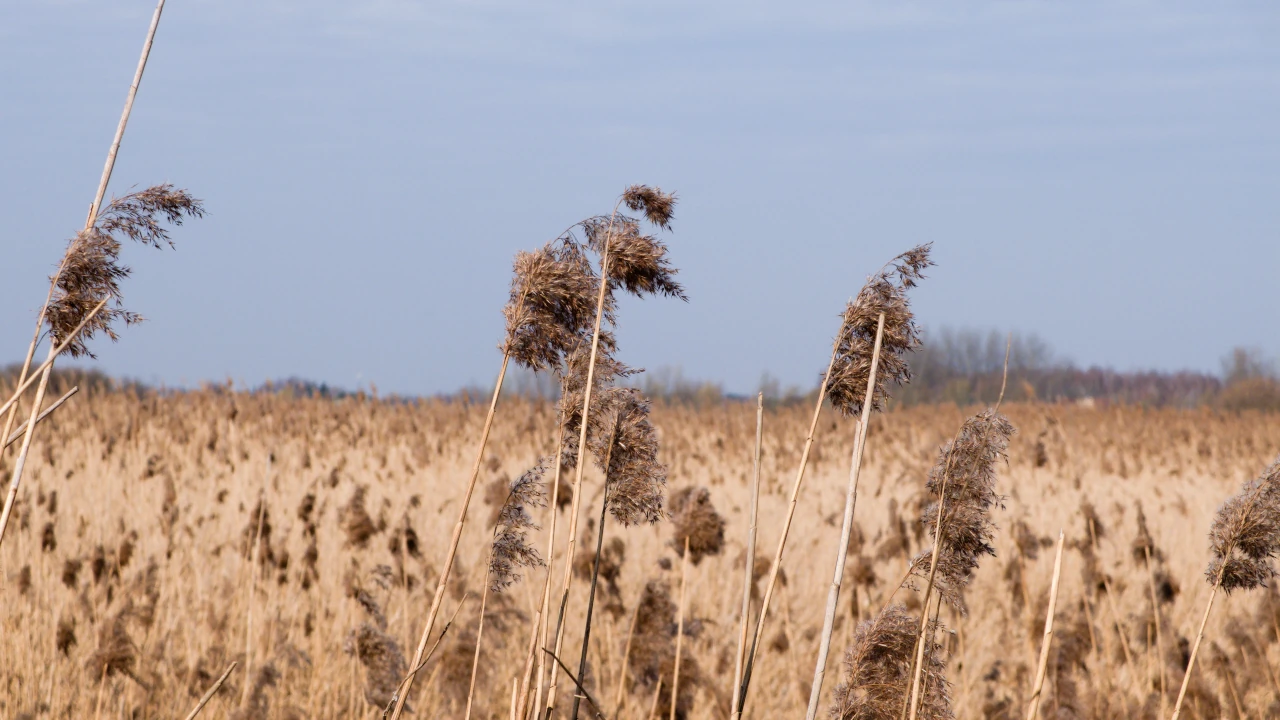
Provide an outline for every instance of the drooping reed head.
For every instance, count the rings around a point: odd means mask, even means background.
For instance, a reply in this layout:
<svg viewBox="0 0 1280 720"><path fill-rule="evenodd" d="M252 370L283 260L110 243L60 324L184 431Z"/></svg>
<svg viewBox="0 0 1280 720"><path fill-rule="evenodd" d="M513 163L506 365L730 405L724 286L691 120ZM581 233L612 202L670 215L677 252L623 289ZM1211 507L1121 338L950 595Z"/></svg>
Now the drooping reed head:
<svg viewBox="0 0 1280 720"><path fill-rule="evenodd" d="M559 413L561 420L562 446L562 467L574 467L577 461L579 437L590 361L590 337L584 337L582 342L565 358L564 370L561 375L561 393L559 401ZM612 333L602 330L600 336L597 356L591 379L592 393L590 416L593 420L592 424L597 425L606 401L605 390L614 385L616 381L640 372L615 359L612 354L616 348Z"/></svg>
<svg viewBox="0 0 1280 720"><path fill-rule="evenodd" d="M923 276L923 270L933 264L929 257L930 243L915 247L896 257L870 278L857 295L846 307L837 339L836 357L827 383L827 394L834 407L847 416L860 413L866 394L879 315L883 313L885 318L877 376L872 402L872 410L883 410L889 382L904 384L912 379L906 355L920 345L920 339L907 294Z"/></svg>
<svg viewBox="0 0 1280 720"><path fill-rule="evenodd" d="M588 218L580 224L588 244L592 249L606 258L606 273L610 282L639 297L652 294L687 299L682 286L674 279L678 271L671 263L666 245L655 237L644 233L639 218L615 212L611 215ZM676 200L675 196L647 186L636 185L625 190L622 200L630 210L643 212L649 223L669 230Z"/></svg>
<svg viewBox="0 0 1280 720"><path fill-rule="evenodd" d="M490 588L495 592L503 591L519 579L518 569L542 566L543 561L539 553L529 542L527 530L538 528L528 510L529 507L543 507L546 503L546 493L543 480L546 473L549 461L544 457L533 467L511 483L510 491L499 512L490 556L489 569Z"/></svg>
<svg viewBox="0 0 1280 720"><path fill-rule="evenodd" d="M1280 456L1257 478L1246 482L1239 493L1231 498L1219 509L1211 528L1210 535L1212 558L1206 571L1207 580L1211 583L1218 582L1220 587L1227 592L1264 586L1276 573L1271 561L1280 551Z"/></svg>
<svg viewBox="0 0 1280 720"><path fill-rule="evenodd" d="M598 417L599 427L590 436L589 445L598 465L606 475L606 501L609 512L626 527L643 522L652 524L662 520L667 468L658 459L659 446L657 432L649 421L650 403L634 388L609 387L601 393L602 406Z"/></svg>
<svg viewBox="0 0 1280 720"><path fill-rule="evenodd" d="M703 487L685 487L672 493L669 505L673 528L672 545L679 556L683 557L687 539L690 562L697 566L705 556L718 554L723 550L725 522L711 503L709 491Z"/></svg>
<svg viewBox="0 0 1280 720"><path fill-rule="evenodd" d="M966 420L955 439L944 445L926 483L926 491L935 499L924 508L922 521L934 538L938 532L938 502L942 503L942 534L936 581L946 600L963 611L963 603L957 603L961 591L968 583L982 556L995 556L993 541L995 525L990 516L993 507L1003 507L1002 497L995 492L996 466L1005 453L1015 428L1003 415L988 409ZM929 565L926 561L923 565L926 573Z"/></svg>
<svg viewBox="0 0 1280 720"><path fill-rule="evenodd" d="M912 680L911 672L920 620L910 615L902 605L895 604L858 626L853 642L844 659L845 673L841 683L835 687L830 715L833 720L898 720L907 699ZM919 717L935 720L949 720L954 717L951 708L950 685L945 676L945 656L943 647L936 639L942 627L934 620L925 635L926 642L922 678L923 695L920 702Z"/></svg>
<svg viewBox="0 0 1280 720"><path fill-rule="evenodd" d="M88 321L81 333L73 339L65 352L74 357L93 356L86 343L99 331L114 341L119 339L113 324L119 321L127 325L142 321L142 316L125 309L120 301L119 283L130 275L131 269L119 263L121 239L127 239L157 248L173 244L161 220L176 226L181 225L185 217L202 217L205 211L202 203L184 190L166 184L152 187L114 199L99 213L93 225L78 234L69 244L47 312L46 321L55 342L62 343L103 300L109 297L114 299Z"/></svg>
<svg viewBox="0 0 1280 720"><path fill-rule="evenodd" d="M515 259L509 301L503 311L506 321L506 336L503 348L518 363L535 371L560 367L568 354L581 344L581 336L591 333L599 280L581 246L563 237L534 252L519 252ZM611 304L605 311L611 315Z"/></svg>
<svg viewBox="0 0 1280 720"><path fill-rule="evenodd" d="M632 185L625 190L622 197L623 201L630 210L643 213L650 223L664 229L670 229L670 223L673 217L676 198L675 193L665 193L659 188L654 188L643 185Z"/></svg>

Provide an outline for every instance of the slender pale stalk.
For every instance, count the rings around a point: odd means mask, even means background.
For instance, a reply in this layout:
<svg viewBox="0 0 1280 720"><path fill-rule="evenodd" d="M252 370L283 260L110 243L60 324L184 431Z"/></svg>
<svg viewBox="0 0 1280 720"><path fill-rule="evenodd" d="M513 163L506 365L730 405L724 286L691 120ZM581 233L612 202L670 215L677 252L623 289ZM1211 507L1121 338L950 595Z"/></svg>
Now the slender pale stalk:
<svg viewBox="0 0 1280 720"><path fill-rule="evenodd" d="M48 374L54 359L69 347L72 342L77 338L87 325L102 309L111 298L111 296L107 296L89 313L81 321L66 338L62 344L50 348L50 352L45 361L15 389L9 400L0 407L0 412L9 411L19 399L22 393L40 378Z"/></svg>
<svg viewBox="0 0 1280 720"><path fill-rule="evenodd" d="M551 516L549 524L548 541L548 548L546 556L546 568L542 593L541 610L542 619L540 629L535 629L538 634L538 646L550 650L547 646L550 629L550 584L553 571L557 521L560 510L558 500L561 472L561 461L563 450L563 430L564 418L562 410L557 427L557 447L551 499L549 507ZM547 679L547 653L538 653L537 685L533 707L540 710L543 706L542 701Z"/></svg>
<svg viewBox="0 0 1280 720"><path fill-rule="evenodd" d="M632 643L640 606L639 598L632 614L622 657L618 686L613 706L614 717L621 717L625 695L626 675L629 663L629 656Z"/></svg>
<svg viewBox="0 0 1280 720"><path fill-rule="evenodd" d="M649 720L653 720L656 716L656 711L660 695L660 691L662 687L662 682L660 676L658 682L656 685L653 697L649 711L646 717Z"/></svg>
<svg viewBox="0 0 1280 720"><path fill-rule="evenodd" d="M1159 606L1156 590L1155 574L1151 564L1150 548L1144 544L1144 556L1149 578L1150 597L1152 605L1157 653L1157 667L1159 675L1160 689L1161 714L1163 717L1166 700L1166 676L1163 659L1164 655Z"/></svg>
<svg viewBox="0 0 1280 720"><path fill-rule="evenodd" d="M447 584L451 574L466 520L469 505L477 483L488 439L492 426L497 404L510 359L509 353L504 353L500 370L482 429L479 446L459 512L458 518L453 529L448 550L423 630L403 692L399 694L390 720L398 720L401 714L427 647L427 643L442 603Z"/></svg>
<svg viewBox="0 0 1280 720"><path fill-rule="evenodd" d="M1224 560L1215 579L1191 652L1177 699L1170 720L1177 720L1180 714L1182 706L1205 630L1208 621L1213 608L1216 595L1219 589L1222 577L1228 562ZM1234 548L1228 548L1228 552L1223 554L1223 558L1230 558L1230 551Z"/></svg>
<svg viewBox="0 0 1280 720"><path fill-rule="evenodd" d="M8 493L0 519L0 542L1 544L14 506L31 443L35 433L27 432L23 438L23 442L13 469ZM49 379L49 373L45 372L41 376L27 423L29 427L34 428L42 404ZM50 359L52 359L55 348L51 344L50 351Z"/></svg>
<svg viewBox="0 0 1280 720"><path fill-rule="evenodd" d="M740 713L745 711L745 704L750 685L754 663L763 634L773 593L776 586L782 558L789 536L790 531L822 408L830 375L833 368L839 345L838 338L834 345L827 370L820 385L813 415L801 456L796 478L793 485L787 514L773 560L750 650L747 654L741 685L738 690L739 696L738 708Z"/></svg>
<svg viewBox="0 0 1280 720"><path fill-rule="evenodd" d="M542 615L542 611L538 609L535 613L532 624L534 631L531 635L524 668L521 678L520 691L518 695L518 706L513 707L513 720L523 720L526 714L530 695L532 675L535 666L534 663L539 635L537 631Z"/></svg>
<svg viewBox="0 0 1280 720"><path fill-rule="evenodd" d="M58 269L50 283L45 301L38 316L33 335L20 372L16 381L15 396L20 396L22 389L27 386L28 373L37 348L49 306L52 300L55 289L67 260L65 252ZM7 404L8 410L3 431L0 433L0 437L8 437L19 408L16 403Z"/></svg>
<svg viewBox="0 0 1280 720"><path fill-rule="evenodd" d="M845 503L841 534L838 546L832 582L829 590L819 651L815 667L806 720L815 720L824 679L841 587L847 559L848 544L852 529L858 487L872 405L884 328L885 316L881 312L878 317L876 334L872 354L867 387L861 410L861 416L855 429L855 439Z"/></svg>
<svg viewBox="0 0 1280 720"><path fill-rule="evenodd" d="M678 702L678 690L679 684L686 597L687 578L689 562L689 539L686 535L684 546L684 551L681 564L681 582L677 612L677 631L675 661L673 671L669 719L675 720Z"/></svg>
<svg viewBox="0 0 1280 720"><path fill-rule="evenodd" d="M489 579L486 573L485 585L482 595L476 640L465 714L465 720L470 720L481 646L483 634L485 614L490 586Z"/></svg>
<svg viewBox="0 0 1280 720"><path fill-rule="evenodd" d="M79 387L75 386L57 400L49 405L36 419L37 424L41 422L54 412L63 404L79 391ZM7 439L4 446L7 447L15 442L24 435L28 426L28 422L24 421Z"/></svg>
<svg viewBox="0 0 1280 720"><path fill-rule="evenodd" d="M763 393L759 392L757 400L756 427L756 438L754 454L747 542L743 586L743 597L740 622L740 627L731 702L731 720L737 720L741 717L739 688L742 678L750 611L751 590L753 583L761 461L763 416Z"/></svg>
<svg viewBox="0 0 1280 720"><path fill-rule="evenodd" d="M583 474L586 463L590 403L593 392L594 376L605 304L608 293L608 248L612 235L613 218L618 210L616 204L601 252L600 273L600 283L584 394L579 441L567 542L565 566L560 605L557 621L554 656L558 658L563 648L563 624L573 577L573 564L576 548L577 527L580 505ZM552 671L548 693L545 718L550 718L554 708L559 675Z"/></svg>
<svg viewBox="0 0 1280 720"><path fill-rule="evenodd" d="M1047 671L1047 667L1051 648L1057 596L1060 578L1065 535L1060 529L1056 552L1041 649L1037 668L1037 672L1026 717L1027 720L1034 720L1038 717L1042 690Z"/></svg>
<svg viewBox="0 0 1280 720"><path fill-rule="evenodd" d="M245 657L245 666L246 682L243 689L241 701L241 708L246 707L249 699L251 687L250 678L253 658L252 647L253 608L255 599L257 575L260 558L261 534L266 509L265 492L260 494L259 508L250 568L249 597L246 612Z"/></svg>
<svg viewBox="0 0 1280 720"><path fill-rule="evenodd" d="M927 608L936 577L942 540L945 532L944 521L944 512L947 486L950 474L951 460L954 455L956 439L953 439L939 493L938 509L935 525L935 538L930 561L930 569L924 591L923 606ZM913 667L913 681L907 704L909 711L903 714L911 720L915 720L923 693L921 681L924 655L926 647L925 636L928 625L928 612L922 614L920 631L917 637ZM1007 385L1007 379L1012 333L1007 339L1000 394L992 412L997 412L1003 400Z"/></svg>
<svg viewBox="0 0 1280 720"><path fill-rule="evenodd" d="M608 478L606 474L602 496L600 518L597 533L597 538L587 610L584 627L579 669L576 682L580 687L584 687L591 628L599 573L600 563L608 504ZM571 715L571 720L577 720L581 702L581 695L575 694ZM614 436L611 435L603 467L607 469L610 465Z"/></svg>
<svg viewBox="0 0 1280 720"><path fill-rule="evenodd" d="M513 683L510 701L510 720L515 720L515 715L519 685L519 678L513 678Z"/></svg>
<svg viewBox="0 0 1280 720"><path fill-rule="evenodd" d="M227 669L200 699L198 703L186 717L185 720L193 720L209 702L218 691L229 676L237 666L238 663L233 661Z"/></svg>

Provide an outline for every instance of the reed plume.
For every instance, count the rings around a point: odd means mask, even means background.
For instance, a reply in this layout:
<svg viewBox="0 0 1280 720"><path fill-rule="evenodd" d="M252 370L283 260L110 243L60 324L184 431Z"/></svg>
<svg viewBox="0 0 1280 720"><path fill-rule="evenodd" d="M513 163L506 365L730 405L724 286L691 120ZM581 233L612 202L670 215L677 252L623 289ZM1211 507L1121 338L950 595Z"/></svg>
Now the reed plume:
<svg viewBox="0 0 1280 720"><path fill-rule="evenodd" d="M1210 531L1211 560L1206 571L1206 577L1211 585L1210 595L1186 665L1184 677L1172 715L1173 720L1179 717L1215 597L1219 589L1228 594L1236 590L1247 590L1263 586L1277 574L1271 560L1280 552L1280 456L1257 478L1246 482L1239 493L1226 501L1216 515Z"/></svg>
<svg viewBox="0 0 1280 720"><path fill-rule="evenodd" d="M994 409L988 409L966 420L954 439L943 447L926 483L926 491L936 499L924 510L923 522L934 539L933 549L929 553L929 571L926 577L922 606L927 608L932 591L937 585L942 599L964 613L963 592L983 555L995 556L993 543L995 526L989 515L994 507L1003 507L1002 499L995 491L996 463L1005 456L1009 440L1016 430L1011 423ZM922 617L916 656L917 665L909 705L908 718L915 720L921 698L920 680L927 627ZM924 567L923 557L911 567Z"/></svg>
<svg viewBox="0 0 1280 720"><path fill-rule="evenodd" d="M381 625L365 622L347 635L343 649L347 654L355 656L366 669L366 678L364 698L373 707L379 709L385 708L392 702L400 682L407 670L405 660L399 644L385 630L385 620Z"/></svg>
<svg viewBox="0 0 1280 720"><path fill-rule="evenodd" d="M834 720L898 720L912 682L913 653L916 649L918 622L902 605L894 604L857 627L853 643L844 659L845 675L842 682L835 688L830 717ZM933 720L947 720L954 717L951 710L950 685L945 676L945 655L943 646L933 639L941 628L935 619L930 625L922 661L924 694L920 709L921 717Z"/></svg>
<svg viewBox="0 0 1280 720"><path fill-rule="evenodd" d="M685 617L685 604L688 568L690 564L698 565L704 557L720 553L723 547L725 522L711 504L709 490L701 487L689 487L682 489L673 495L671 504L674 536L672 543L681 559L681 579L677 618L676 650L672 678L672 692L677 698L679 693ZM673 702L669 714L670 720L675 720L677 708Z"/></svg>
<svg viewBox="0 0 1280 720"><path fill-rule="evenodd" d="M478 479L497 405L510 359L533 370L564 364L563 356L586 331L591 289L600 284L594 277L578 246L568 237L552 243L534 253L523 253L516 258L509 300L503 311L506 322L506 335L502 345L503 357L480 437L477 451L424 626L411 666L409 677L391 715L392 720L398 719L420 666L452 572L472 496ZM597 307L597 316L606 310L602 307Z"/></svg>
<svg viewBox="0 0 1280 720"><path fill-rule="evenodd" d="M762 637L808 462L823 404L828 399L843 415L861 414L850 483L853 487L848 496L840 549L847 545L867 417L865 410L882 408L889 378L899 383L909 381L910 374L904 355L920 343L906 292L924 277L923 270L933 264L929 257L931 245L925 244L900 254L870 277L855 299L847 305L834 343L828 367L822 375L815 407L793 485L787 514L774 558L761 609L739 687L737 705L740 711L744 710L751 680L754 660ZM811 720L817 711L817 693L820 692L833 620L834 600L829 597L827 615L807 716ZM836 562L842 574L845 551L839 550ZM880 370L881 355L892 359Z"/></svg>

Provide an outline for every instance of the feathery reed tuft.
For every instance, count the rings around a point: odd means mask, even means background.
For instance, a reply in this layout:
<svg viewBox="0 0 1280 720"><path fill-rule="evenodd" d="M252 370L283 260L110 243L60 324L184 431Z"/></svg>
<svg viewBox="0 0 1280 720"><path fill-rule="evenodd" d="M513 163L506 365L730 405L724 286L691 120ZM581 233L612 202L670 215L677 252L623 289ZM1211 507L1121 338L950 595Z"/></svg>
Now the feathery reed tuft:
<svg viewBox="0 0 1280 720"><path fill-rule="evenodd" d="M625 190L622 197L624 202L631 211L643 212L650 223L669 231L676 201L675 193L663 193L660 188L653 188L643 185L632 185Z"/></svg>
<svg viewBox="0 0 1280 720"><path fill-rule="evenodd" d="M120 321L128 325L143 321L142 315L124 309L120 301L119 282L130 275L131 269L118 263L122 238L158 248L173 244L166 229L160 224L161 219L173 225L181 225L185 217L202 217L205 212L202 202L183 190L164 184L116 198L98 213L95 223L70 241L61 271L55 278L55 291L47 308L46 317L52 337L59 344L70 338L66 353L73 357L94 357L86 344L99 331L114 341L119 338L112 324ZM114 307L105 307L87 323L82 331L72 339L71 334L99 303L109 296L115 299Z"/></svg>
<svg viewBox="0 0 1280 720"><path fill-rule="evenodd" d="M911 377L906 354L920 346L920 337L906 291L916 286L917 281L924 278L923 270L933 264L929 257L931 243L918 246L896 257L871 277L845 309L830 373L826 379L828 397L835 408L847 416L860 414L870 376L872 352L881 312L885 317L883 335L872 405L873 410L882 410L888 396L887 387L890 381L900 385L910 381Z"/></svg>
<svg viewBox="0 0 1280 720"><path fill-rule="evenodd" d="M357 658L366 669L367 675L364 697L371 706L381 709L389 705L402 679L407 671L406 662L398 643L382 629L370 623L364 623L348 634L343 646L344 652Z"/></svg>
<svg viewBox="0 0 1280 720"><path fill-rule="evenodd" d="M503 349L518 363L534 371L560 366L568 354L581 344L582 334L590 332L594 318L595 298L599 282L586 255L576 243L563 238L533 252L521 252L516 255L509 302L503 310L507 325Z"/></svg>
<svg viewBox="0 0 1280 720"><path fill-rule="evenodd" d="M601 393L602 409L598 417L601 429L587 442L599 466L606 475L606 501L609 511L616 520L626 527L644 522L652 525L662 519L667 469L658 459L658 436L649 419L650 403L635 388L608 388Z"/></svg>
<svg viewBox="0 0 1280 720"><path fill-rule="evenodd" d="M1010 437L1017 431L1007 418L993 410L989 409L967 419L954 440L943 446L926 482L926 491L936 498L923 510L923 523L935 539L938 535L939 501L943 504L941 536L935 583L946 601L963 612L962 592L969 582L982 556L996 556L993 543L995 526L989 515L993 507L1003 508L1003 500L995 491L996 463L1004 457ZM928 550L913 563L913 575L927 575L932 551Z"/></svg>
<svg viewBox="0 0 1280 720"><path fill-rule="evenodd" d="M723 548L724 540L725 521L715 509L710 500L710 491L703 487L685 487L673 493L670 499L670 512L674 534L671 544L679 556L684 557L686 539L688 541L689 561L696 566L706 556L719 554Z"/></svg>
<svg viewBox="0 0 1280 720"><path fill-rule="evenodd" d="M1250 589L1265 585L1277 573L1270 562L1280 551L1280 457L1259 477L1245 483L1240 493L1228 500L1218 511L1210 531L1212 558L1205 574L1211 584L1216 583L1227 593L1240 589Z"/></svg>
<svg viewBox="0 0 1280 720"><path fill-rule="evenodd" d="M904 606L896 604L858 626L853 642L844 660L845 674L843 680L835 689L830 715L833 720L898 720L911 686L913 656L920 622L906 611ZM951 709L950 685L945 676L946 659L943 646L935 640L941 629L941 624L933 620L927 633L923 678L924 692L918 716L932 720L948 720L953 717Z"/></svg>
<svg viewBox="0 0 1280 720"><path fill-rule="evenodd" d="M539 552L528 542L528 530L538 528L528 511L528 507L544 507L546 503L546 492L543 481L550 459L544 458L510 484L509 494L499 510L489 563L489 579L491 591L501 592L518 580L517 569L538 567L544 564Z"/></svg>

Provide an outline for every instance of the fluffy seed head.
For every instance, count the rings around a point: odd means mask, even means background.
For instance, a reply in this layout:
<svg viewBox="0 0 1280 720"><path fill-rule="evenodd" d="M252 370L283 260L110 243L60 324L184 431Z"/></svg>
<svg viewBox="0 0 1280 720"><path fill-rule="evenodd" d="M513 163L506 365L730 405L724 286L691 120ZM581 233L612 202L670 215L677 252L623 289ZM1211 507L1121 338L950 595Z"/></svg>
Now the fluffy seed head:
<svg viewBox="0 0 1280 720"><path fill-rule="evenodd" d="M598 465L606 475L606 500L609 511L617 521L627 526L644 522L652 524L662 520L667 468L658 459L659 446L657 433L649 420L650 404L637 389L610 387L601 392L602 408L598 416L599 428L589 436L589 445Z"/></svg>
<svg viewBox="0 0 1280 720"><path fill-rule="evenodd" d="M935 499L924 508L922 521L933 537L937 535L938 503L943 502L942 526L943 530L936 581L945 599L963 611L963 603L956 604L960 593L968 583L982 556L995 554L993 543L995 526L989 515L993 507L1003 507L1002 498L995 492L996 464L1003 457L1015 428L1003 415L989 409L966 420L955 439L943 447L926 483L926 490ZM923 567L927 574L928 563Z"/></svg>
<svg viewBox="0 0 1280 720"><path fill-rule="evenodd" d="M906 702L912 680L912 667L920 620L910 615L902 605L892 605L877 616L860 624L856 631L853 644L844 658L845 677L835 689L830 715L833 720L897 720ZM922 674L923 695L918 716L933 720L949 720L954 717L951 710L950 685L945 676L945 655L942 645L935 640L942 628L940 623L932 621L927 633Z"/></svg>
<svg viewBox="0 0 1280 720"><path fill-rule="evenodd" d="M127 239L157 248L173 244L161 221L180 226L185 217L202 217L205 212L201 201L182 190L167 184L156 186L112 200L99 214L91 227L79 233L69 244L46 316L53 339L62 344L102 300L110 296L113 300L88 321L81 333L73 339L65 352L74 357L93 356L86 343L99 331L114 341L119 338L113 326L118 320L127 325L141 322L142 316L122 308L119 283L131 273L131 269L118 263L122 239Z"/></svg>
<svg viewBox="0 0 1280 720"><path fill-rule="evenodd" d="M923 270L933 264L929 257L931 243L918 246L896 257L882 269L870 277L859 293L846 307L836 344L836 357L827 381L827 393L834 407L847 416L860 413L866 394L879 315L883 312L885 320L875 388L872 398L872 410L883 410L889 382L904 384L910 381L911 375L906 355L920 345L919 331L916 325L907 294L923 276Z"/></svg>
<svg viewBox="0 0 1280 720"><path fill-rule="evenodd" d="M1210 536L1212 557L1205 575L1210 583L1217 581L1226 592L1263 586L1277 574L1271 561L1280 551L1280 457L1258 477L1245 483L1240 493L1228 500L1219 510L1211 527Z"/></svg>
<svg viewBox="0 0 1280 720"><path fill-rule="evenodd" d="M580 337L591 332L594 320L596 299L599 280L581 247L567 238L562 238L534 252L519 252L516 257L509 301L503 311L506 321L506 336L504 348L516 362L535 371L560 366L566 356L580 344ZM610 315L613 307L606 307Z"/></svg>
<svg viewBox="0 0 1280 720"><path fill-rule="evenodd" d="M364 623L347 635L343 648L347 654L355 656L368 672L364 695L367 702L375 708L382 709L389 705L407 669L403 653L395 640L381 629L369 623Z"/></svg>
<svg viewBox="0 0 1280 720"><path fill-rule="evenodd" d="M650 223L665 229L670 229L670 223L672 219L676 202L676 197L674 193L663 193L660 188L653 188L643 185L632 185L623 192L623 201L630 210L644 213L646 218Z"/></svg>
<svg viewBox="0 0 1280 720"><path fill-rule="evenodd" d="M685 487L673 493L670 499L670 513L673 525L673 535L672 544L678 555L683 556L687 539L690 559L695 566L706 556L720 554L724 544L725 521L715 509L710 500L710 493L705 487Z"/></svg>
<svg viewBox="0 0 1280 720"><path fill-rule="evenodd" d="M590 248L606 257L607 271L611 286L618 286L639 297L647 295L662 295L687 300L683 288L675 279L678 270L670 263L667 246L655 237L642 233L639 220L620 214L612 217L602 216L585 220L583 226Z"/></svg>
<svg viewBox="0 0 1280 720"><path fill-rule="evenodd" d="M543 480L550 460L543 458L540 462L511 483L510 490L499 512L489 562L489 576L490 588L495 592L502 592L519 579L518 569L522 567L529 568L541 566L543 561L538 552L529 542L527 530L538 528L527 508L546 506L546 494Z"/></svg>

